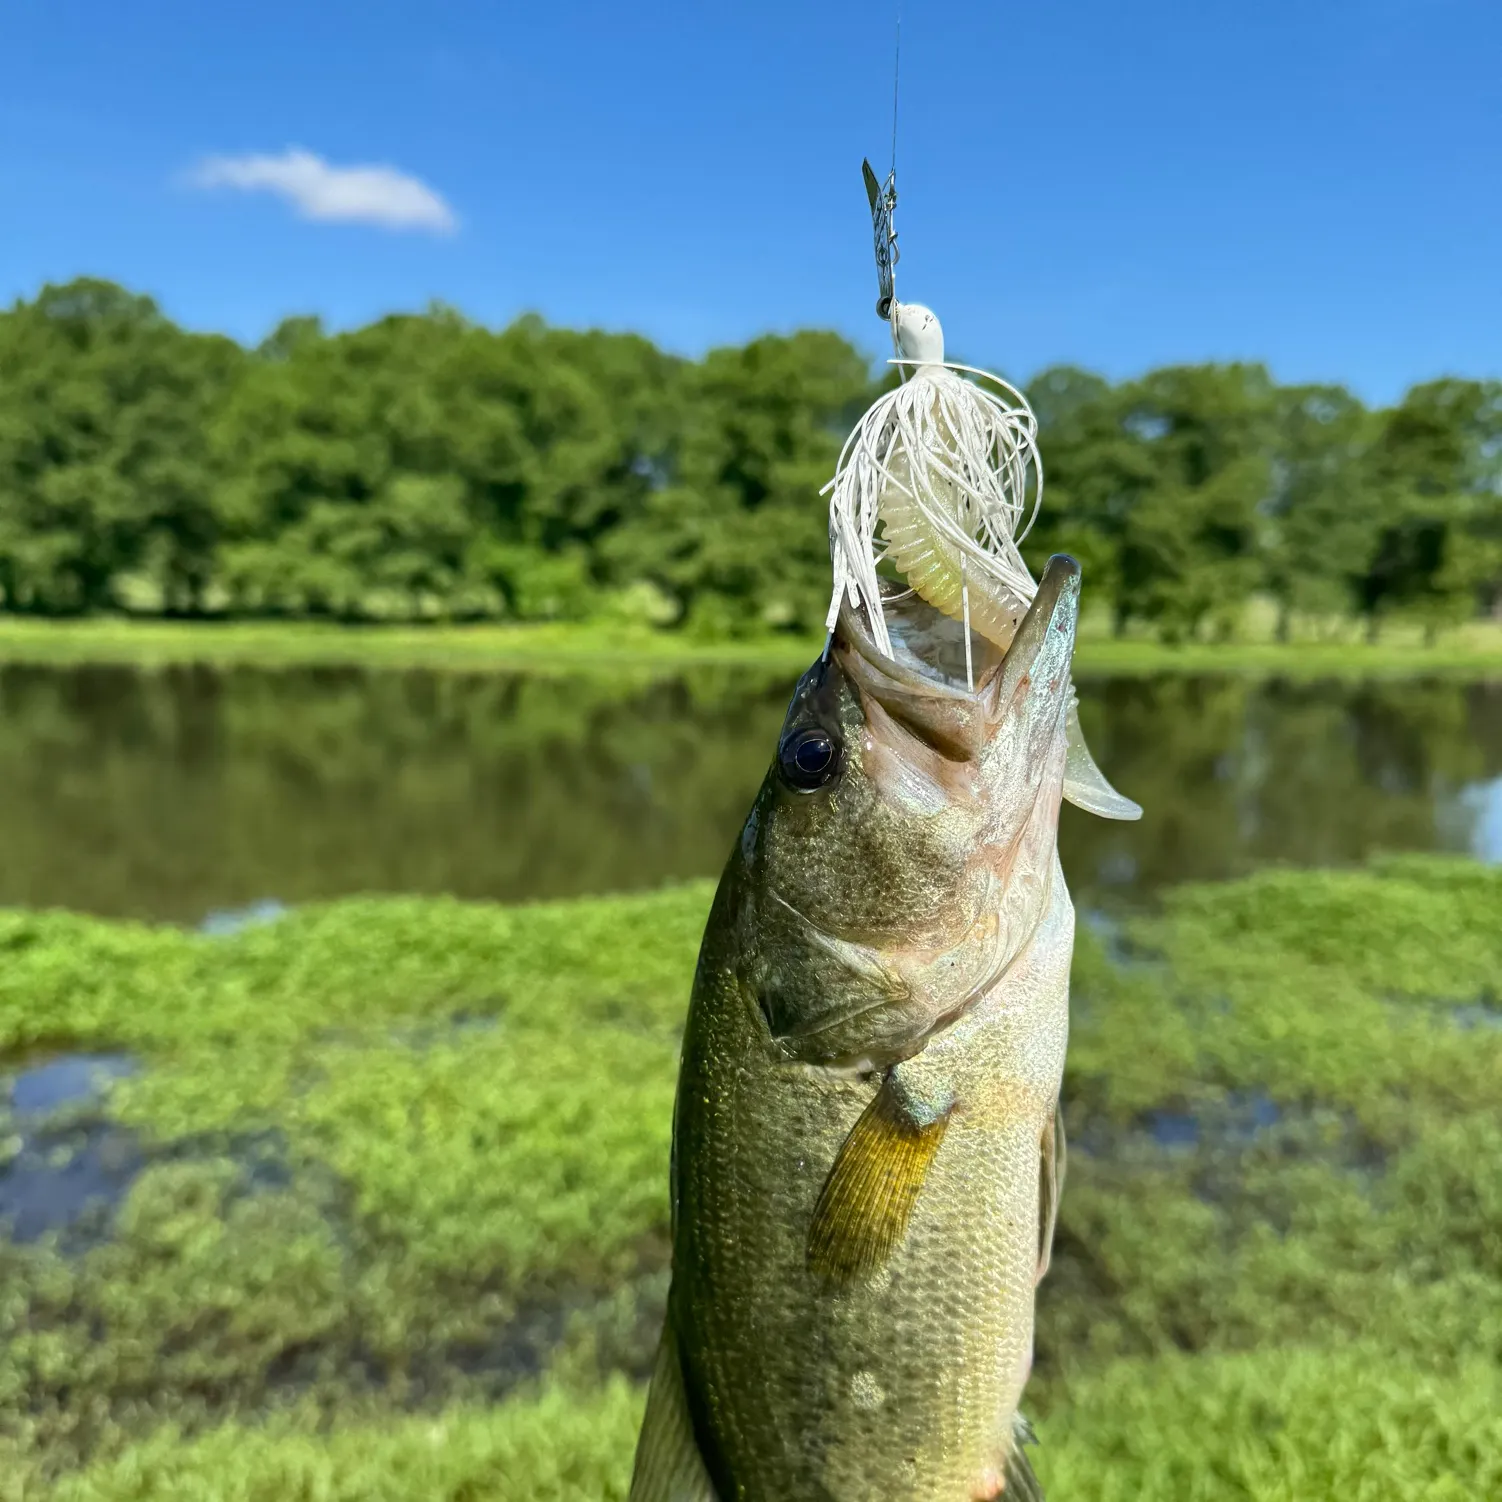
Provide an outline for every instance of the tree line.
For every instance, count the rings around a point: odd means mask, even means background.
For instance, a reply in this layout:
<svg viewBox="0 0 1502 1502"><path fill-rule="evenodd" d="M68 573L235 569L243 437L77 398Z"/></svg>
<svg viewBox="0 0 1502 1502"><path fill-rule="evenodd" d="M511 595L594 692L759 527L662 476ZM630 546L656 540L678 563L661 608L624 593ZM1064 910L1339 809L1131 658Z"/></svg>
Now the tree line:
<svg viewBox="0 0 1502 1502"><path fill-rule="evenodd" d="M835 333L803 331L681 360L639 336L557 329L532 316L492 331L443 306L330 335L315 318L290 318L257 348L177 327L151 300L104 281L75 280L0 312L0 610L44 616L108 613L386 619L637 619L709 634L816 629L829 597L827 513L820 495L846 433L891 375ZM1167 639L1231 632L1254 594L1276 601L1280 631L1305 618L1421 619L1430 632L1502 606L1502 383L1449 378L1415 386L1392 408L1370 409L1340 385L1281 386L1256 363L1169 367L1117 385L1073 366L1045 370L1025 388L1040 420L1046 476L1044 509L1025 549L1034 565L1058 549L1082 558L1092 600L1108 602L1118 629L1144 627Z"/></svg>

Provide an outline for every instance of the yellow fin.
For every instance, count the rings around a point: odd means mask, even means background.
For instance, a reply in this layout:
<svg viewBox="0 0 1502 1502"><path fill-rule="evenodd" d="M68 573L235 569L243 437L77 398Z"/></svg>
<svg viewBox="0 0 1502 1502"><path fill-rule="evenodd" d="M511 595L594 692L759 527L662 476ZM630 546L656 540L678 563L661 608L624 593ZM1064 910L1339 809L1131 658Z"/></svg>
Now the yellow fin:
<svg viewBox="0 0 1502 1502"><path fill-rule="evenodd" d="M808 1240L808 1264L813 1271L841 1283L869 1276L882 1267L904 1235L919 1192L946 1130L947 1117L922 1127L905 1115L889 1082L867 1106L840 1150L815 1208Z"/></svg>

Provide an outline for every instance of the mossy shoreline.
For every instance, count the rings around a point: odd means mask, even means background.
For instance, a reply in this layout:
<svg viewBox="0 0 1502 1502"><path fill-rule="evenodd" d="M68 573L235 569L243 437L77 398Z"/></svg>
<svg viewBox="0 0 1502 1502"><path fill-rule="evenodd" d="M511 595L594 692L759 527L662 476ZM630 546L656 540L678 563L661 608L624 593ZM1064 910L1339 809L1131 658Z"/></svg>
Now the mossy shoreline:
<svg viewBox="0 0 1502 1502"><path fill-rule="evenodd" d="M444 670L665 674L705 667L734 668L795 675L819 654L822 639L789 635L717 640L635 626L577 625L342 625L310 622L198 622L98 619L43 621L0 616L0 664L69 665L120 664L147 668L198 664L284 667L333 665ZM1352 639L1279 642L1264 639L1171 645L1140 638L1117 639L1087 624L1076 652L1078 674L1236 674L1297 679L1423 676L1502 676L1502 627L1479 623L1425 646L1417 633L1396 631L1374 644Z"/></svg>
<svg viewBox="0 0 1502 1502"><path fill-rule="evenodd" d="M23 1245L0 1240L0 1500L278 1502L285 1498L538 1502L624 1497L641 1388L665 1288L667 1144L677 1039L711 887L701 882L646 895L509 908L449 900L357 899L308 908L224 938L47 912L0 911L0 1101L29 1069L70 1054L120 1054L136 1066L50 1118L0 1109L0 1142L48 1141L61 1158L129 1140L117 1202ZM1114 1502L1146 1496L1213 1502L1309 1502L1391 1494L1449 1501L1502 1494L1502 928L1502 869L1412 856L1349 872L1282 872L1170 893L1158 914L1128 923L1113 959L1081 930L1065 1100L1072 1147L1054 1266L1041 1291L1038 1363L1028 1402L1042 1437L1036 1464L1051 1496Z"/></svg>

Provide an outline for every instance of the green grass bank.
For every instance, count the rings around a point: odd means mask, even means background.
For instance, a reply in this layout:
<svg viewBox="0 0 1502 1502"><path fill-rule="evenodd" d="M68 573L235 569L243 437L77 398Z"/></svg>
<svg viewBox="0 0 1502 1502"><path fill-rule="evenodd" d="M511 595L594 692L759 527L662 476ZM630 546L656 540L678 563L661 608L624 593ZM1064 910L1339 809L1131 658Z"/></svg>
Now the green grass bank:
<svg viewBox="0 0 1502 1502"><path fill-rule="evenodd" d="M66 1053L122 1055L136 1071L47 1118L13 1108L0 1119L0 1163L78 1162L112 1175L119 1201L33 1242L0 1242L0 1500L295 1502L577 1502L622 1498L667 1268L666 1160L677 1038L710 887L702 883L635 897L506 908L444 900L355 900L307 909L223 939L54 913L0 912L0 1069L13 1080ZM1159 914L1102 934L1081 928L1066 1095L1071 1151L1054 1267L1041 1292L1038 1366L1031 1391L1041 1478L1060 1502L1329 1502L1398 1497L1453 1502L1502 1493L1502 869L1406 857L1345 873L1279 873L1172 893Z"/></svg>
<svg viewBox="0 0 1502 1502"><path fill-rule="evenodd" d="M67 665L105 663L157 666L197 663L269 666L362 665L371 667L616 673L624 669L658 673L713 666L796 674L819 652L821 639L790 636L719 640L628 625L341 625L306 622L186 622L98 619L43 621L0 616L0 662ZM1478 622L1446 633L1428 645L1418 627L1391 626L1375 645L1365 642L1354 627L1279 643L1258 623L1238 641L1169 645L1144 637L1113 638L1099 620L1083 627L1075 663L1080 674L1137 673L1232 673L1293 678L1502 674L1502 625Z"/></svg>

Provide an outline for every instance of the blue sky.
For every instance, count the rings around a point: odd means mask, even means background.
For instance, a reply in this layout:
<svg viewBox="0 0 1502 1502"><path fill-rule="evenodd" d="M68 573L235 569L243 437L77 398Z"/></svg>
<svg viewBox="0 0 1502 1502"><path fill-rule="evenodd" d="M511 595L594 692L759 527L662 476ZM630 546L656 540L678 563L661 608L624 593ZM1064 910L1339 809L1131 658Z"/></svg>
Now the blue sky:
<svg viewBox="0 0 1502 1502"><path fill-rule="evenodd" d="M558 322L638 329L687 354L773 328L839 327L875 355L883 352L858 163L867 153L884 175L890 153L894 3L618 4L265 0L245 7L148 0L12 0L0 6L0 300L32 294L44 281L95 273L151 293L181 322L258 340L285 314L317 311L338 327L440 298L491 324L531 308ZM1438 373L1502 374L1502 9L1496 0L1162 0L920 5L909 0L904 20L899 152L900 293L940 312L953 355L1022 376L1066 360L1118 377L1173 360L1264 358L1281 380L1339 379L1375 401Z"/></svg>

